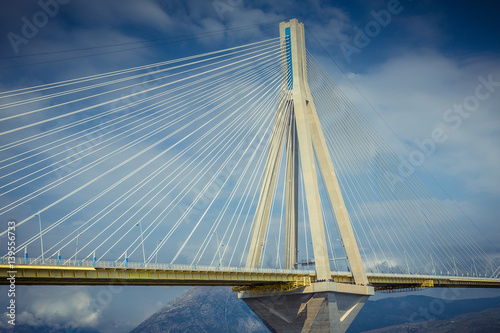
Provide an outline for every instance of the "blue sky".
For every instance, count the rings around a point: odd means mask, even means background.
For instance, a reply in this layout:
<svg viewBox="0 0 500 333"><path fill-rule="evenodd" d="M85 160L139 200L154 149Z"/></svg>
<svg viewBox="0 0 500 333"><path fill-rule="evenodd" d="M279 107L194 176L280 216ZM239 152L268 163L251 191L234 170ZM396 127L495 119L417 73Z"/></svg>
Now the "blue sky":
<svg viewBox="0 0 500 333"><path fill-rule="evenodd" d="M34 31L23 32L24 23L43 18L43 8L35 2L11 2L4 4L0 16L0 90L6 90L146 64L219 49L277 36L279 21L296 17L306 25L307 48L347 93L356 105L403 157L419 147L418 143L431 138L434 130L443 129L448 137L443 143L436 143L434 151L426 156L424 166L439 184L429 180L428 186L435 190L439 199L451 205L452 198L491 241L496 244L500 238L500 154L498 148L500 144L500 86L492 84L489 96L481 101L476 110L453 120L447 117L460 115L451 110L476 93L477 86L485 81L500 82L500 22L497 17L500 5L491 1L378 1L251 1L247 0L191 1L82 1L72 0L49 6L50 17ZM68 299L73 292L86 301L96 299L101 288L77 288L65 290L63 299L53 292L55 288L25 288L19 299L38 300L24 306L26 322L54 325L77 317L82 326L98 325L109 332L129 329L167 302L180 289L134 288L121 290L111 301L95 311L84 321L78 316L82 311ZM40 311L44 297L68 309L67 314L49 316ZM393 11L380 29L370 32L381 12ZM133 308L123 305L130 296L138 300ZM120 321L125 314L132 318L125 323ZM147 309L139 313L134 310L140 307ZM368 36L361 44L361 34Z"/></svg>

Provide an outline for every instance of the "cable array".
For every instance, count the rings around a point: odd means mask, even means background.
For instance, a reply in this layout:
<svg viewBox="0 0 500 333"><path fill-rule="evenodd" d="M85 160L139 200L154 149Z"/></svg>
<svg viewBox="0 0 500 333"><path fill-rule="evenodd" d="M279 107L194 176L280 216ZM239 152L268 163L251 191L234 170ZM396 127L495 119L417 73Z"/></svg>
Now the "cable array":
<svg viewBox="0 0 500 333"><path fill-rule="evenodd" d="M140 262L220 266L245 266L261 186L272 135L280 133L292 134L285 128L294 120L293 108L286 105L292 97L291 77L281 39L275 38L223 50L142 66L8 91L0 93L0 199L0 215L6 219L16 219L17 250L41 262L58 257L68 264L84 260L126 262L130 259ZM485 276L499 275L498 267L413 173L400 177L400 159L309 53L307 59L308 80L366 269L370 272L416 274L443 274ZM286 179L287 161L285 144L279 149L280 157L260 267L282 268L285 254ZM349 262L323 179L320 172L318 176L322 211L332 271L350 271ZM298 178L299 268L315 265L302 176ZM0 243L6 240L4 229L0 234Z"/></svg>
<svg viewBox="0 0 500 333"><path fill-rule="evenodd" d="M25 251L41 260L62 256L66 261L89 260L133 260L149 262L214 263L218 257L232 265L241 265L245 247L241 245L250 231L273 119L278 105L282 77L280 39L272 39L228 49L170 61L0 93L2 153L0 195L4 198L0 214L16 218L20 237L17 252Z"/></svg>
<svg viewBox="0 0 500 333"><path fill-rule="evenodd" d="M308 81L342 190L367 272L418 274L440 274L482 276L492 276L495 267L491 259L470 236L465 227L451 216L442 203L432 194L413 172L402 171L401 166L403 161L346 96L312 56L307 53Z"/></svg>

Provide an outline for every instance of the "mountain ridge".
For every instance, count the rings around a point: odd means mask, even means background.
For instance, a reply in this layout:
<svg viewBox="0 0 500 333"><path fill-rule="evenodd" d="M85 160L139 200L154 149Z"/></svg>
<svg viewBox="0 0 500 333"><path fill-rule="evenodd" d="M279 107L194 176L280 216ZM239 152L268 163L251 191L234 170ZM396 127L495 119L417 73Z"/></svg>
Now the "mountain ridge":
<svg viewBox="0 0 500 333"><path fill-rule="evenodd" d="M424 332L443 333L447 332L462 333L495 333L500 331L500 308L490 308L478 312L468 313L453 317L448 320L432 320L416 323L397 325L369 331L363 333L417 333Z"/></svg>
<svg viewBox="0 0 500 333"><path fill-rule="evenodd" d="M269 332L260 321L243 302L237 299L236 294L232 293L230 288L224 287L195 287L169 303L157 312L149 317L129 333L148 332L152 332L156 333L163 332L204 332L209 333L232 332L249 332L260 333ZM223 317L226 320L218 320ZM244 307L239 303L243 303Z"/></svg>
<svg viewBox="0 0 500 333"><path fill-rule="evenodd" d="M217 332L240 332L263 333L269 331L248 307L227 287L195 287L171 302L137 326L131 333L186 332L204 332L208 333ZM500 308L500 297L449 301L443 299L417 295L411 295L402 297L386 298L374 301L369 300L349 328L347 333L368 332L376 333L387 332L382 329L402 329L409 326L412 330L407 332L421 332L426 322L437 321L443 321L440 325L460 315L471 314L469 318L473 318L473 314L492 308ZM500 323L497 330L500 331ZM397 331L386 331L392 333Z"/></svg>

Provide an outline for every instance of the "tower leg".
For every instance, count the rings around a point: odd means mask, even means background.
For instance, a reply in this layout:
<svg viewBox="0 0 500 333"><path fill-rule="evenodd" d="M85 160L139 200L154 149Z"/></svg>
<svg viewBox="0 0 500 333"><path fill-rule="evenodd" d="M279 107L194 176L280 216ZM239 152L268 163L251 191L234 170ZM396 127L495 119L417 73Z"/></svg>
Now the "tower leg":
<svg viewBox="0 0 500 333"><path fill-rule="evenodd" d="M273 192L278 172L278 168L284 139L288 124L290 111L289 103L285 101L281 101L275 117L269 150L264 171L264 175L261 187L260 195L255 217L247 260L246 267L259 267L261 262L263 245L269 219L269 215L273 197Z"/></svg>
<svg viewBox="0 0 500 333"><path fill-rule="evenodd" d="M292 108L290 115L289 126L287 127L286 140L287 163L286 178L286 214L285 218L286 224L285 253L285 269L291 269L296 268L297 258L298 228L298 157L297 148L298 150L297 133L295 123L295 119Z"/></svg>

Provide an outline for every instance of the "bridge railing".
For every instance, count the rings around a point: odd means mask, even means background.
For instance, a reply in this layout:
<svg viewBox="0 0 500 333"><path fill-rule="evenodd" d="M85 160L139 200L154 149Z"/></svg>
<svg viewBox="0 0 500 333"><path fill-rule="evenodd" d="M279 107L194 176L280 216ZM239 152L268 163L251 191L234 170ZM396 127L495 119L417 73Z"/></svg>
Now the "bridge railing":
<svg viewBox="0 0 500 333"><path fill-rule="evenodd" d="M78 260L72 259L52 259L26 258L16 257L14 261L1 257L0 264L26 265L45 266L85 267L108 268L152 269L163 270L199 271L216 272L214 271L229 272L249 272L253 273L257 272L266 273L291 274L305 274L303 275L315 274L315 270L268 268L258 268L236 267L197 265L168 264L162 263L148 263L121 261Z"/></svg>
<svg viewBox="0 0 500 333"><path fill-rule="evenodd" d="M491 276L484 275L472 273L466 274L456 274L452 273L442 274L412 274L390 273L367 273L368 278L369 277L401 278L409 279L416 278L422 278L431 280L432 279L441 279L439 278L448 279L453 278L458 279L462 278L484 280L499 280Z"/></svg>
<svg viewBox="0 0 500 333"><path fill-rule="evenodd" d="M0 264L26 265L45 266L82 267L109 268L149 269L156 270L198 271L213 272L245 272L254 273L258 272L263 273L288 274L310 275L316 273L314 269L295 269L263 268L232 267L220 266L198 265L167 264L163 263L148 263L121 261L78 260L70 259L54 259L24 258L20 257L12 258L0 257ZM426 274L409 274L387 273L372 273L368 272L366 276L371 277L371 276L393 278L422 278L435 279L440 277L445 278L463 278L492 279L492 276L484 276L472 274L468 275L443 274L430 275ZM352 276L351 272L331 271L333 277L337 276L340 277Z"/></svg>

